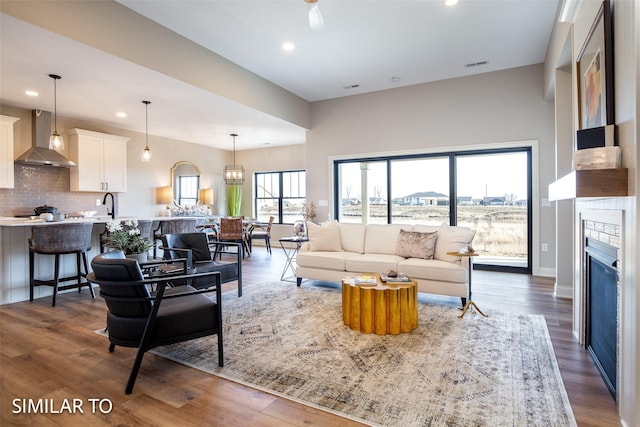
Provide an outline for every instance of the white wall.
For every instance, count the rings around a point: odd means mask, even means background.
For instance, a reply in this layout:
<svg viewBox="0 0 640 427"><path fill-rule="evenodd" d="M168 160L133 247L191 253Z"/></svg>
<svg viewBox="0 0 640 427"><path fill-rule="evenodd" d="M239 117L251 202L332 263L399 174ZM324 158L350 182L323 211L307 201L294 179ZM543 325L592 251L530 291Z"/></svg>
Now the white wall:
<svg viewBox="0 0 640 427"><path fill-rule="evenodd" d="M534 183L534 242L549 243L550 252L539 253L539 245L534 244L534 275L555 271L555 210L551 207L539 207L540 198L547 198L547 185L555 179L554 144L554 105L543 99L543 66L539 64L514 69L324 101L312 103L312 127L307 136L307 166L308 198L317 202L322 199L332 201L329 156L352 156L365 153L377 155L393 152L423 152L427 150L450 150L462 147L481 147L504 143L537 140L539 149L538 176ZM319 218L327 217L328 208L317 208Z"/></svg>

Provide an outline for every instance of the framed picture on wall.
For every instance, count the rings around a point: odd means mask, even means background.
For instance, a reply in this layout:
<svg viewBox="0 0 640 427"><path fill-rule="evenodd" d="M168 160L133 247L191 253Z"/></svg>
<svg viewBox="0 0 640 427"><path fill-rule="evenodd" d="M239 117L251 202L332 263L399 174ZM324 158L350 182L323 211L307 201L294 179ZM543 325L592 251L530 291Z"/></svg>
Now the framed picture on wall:
<svg viewBox="0 0 640 427"><path fill-rule="evenodd" d="M612 33L609 0L605 0L602 4L591 27L577 59L578 96L579 108L579 129L586 129L604 126L614 122L613 85Z"/></svg>

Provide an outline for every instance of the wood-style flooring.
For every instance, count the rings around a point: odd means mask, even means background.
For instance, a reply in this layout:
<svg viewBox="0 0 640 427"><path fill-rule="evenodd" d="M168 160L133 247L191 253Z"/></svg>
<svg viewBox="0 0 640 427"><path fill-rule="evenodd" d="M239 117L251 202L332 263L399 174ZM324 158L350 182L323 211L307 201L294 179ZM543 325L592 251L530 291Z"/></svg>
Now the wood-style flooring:
<svg viewBox="0 0 640 427"><path fill-rule="evenodd" d="M102 299L91 299L85 288L81 294L74 292L60 294L55 308L50 307L50 298L0 306L0 426L32 425L42 426L109 425L136 426L200 426L205 425L236 426L336 426L360 425L355 422L210 375L147 353L132 395L124 395L124 389L136 350L118 347L114 353L109 353L107 341L93 332L105 325L106 308ZM565 386L579 426L620 426L615 403L586 352L579 345L571 333L571 301L553 297L553 279L514 274L473 271L473 300L489 316L494 309L540 314L545 316ZM244 290L280 278L285 259L281 250L274 241L273 255L269 256L264 247L254 247L253 255L244 261ZM26 414L22 401L14 403L14 399L51 399L58 410L65 399L70 403L77 398L82 404L82 411L44 414ZM94 415L90 399L103 399L102 404L106 413L110 402L113 409L103 415L97 407ZM460 299L430 296L427 301L457 305ZM234 284L226 284L223 290L235 293ZM302 286L313 286L315 282L305 281Z"/></svg>

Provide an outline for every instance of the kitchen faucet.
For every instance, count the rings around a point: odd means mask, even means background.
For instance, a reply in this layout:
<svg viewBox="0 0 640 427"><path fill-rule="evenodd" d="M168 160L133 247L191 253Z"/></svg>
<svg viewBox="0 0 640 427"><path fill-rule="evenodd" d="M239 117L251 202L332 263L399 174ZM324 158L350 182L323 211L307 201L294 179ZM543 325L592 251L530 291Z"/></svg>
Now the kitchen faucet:
<svg viewBox="0 0 640 427"><path fill-rule="evenodd" d="M112 219L115 219L115 212L114 197L112 193L111 192L107 192L104 197L103 200L102 204L106 206L107 196L110 196L111 200L111 210L110 212L108 207L107 209L107 215L110 215Z"/></svg>

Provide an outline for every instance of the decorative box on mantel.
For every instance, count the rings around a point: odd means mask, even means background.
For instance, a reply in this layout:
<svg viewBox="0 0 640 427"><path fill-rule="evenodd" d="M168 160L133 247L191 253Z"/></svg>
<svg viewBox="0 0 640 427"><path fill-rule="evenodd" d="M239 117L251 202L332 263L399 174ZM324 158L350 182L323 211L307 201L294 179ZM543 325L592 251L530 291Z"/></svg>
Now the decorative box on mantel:
<svg viewBox="0 0 640 427"><path fill-rule="evenodd" d="M548 188L549 196L549 201L554 201L572 199L583 197L619 197L628 195L628 168L614 168L612 169L590 169L576 170L570 173L550 184Z"/></svg>

